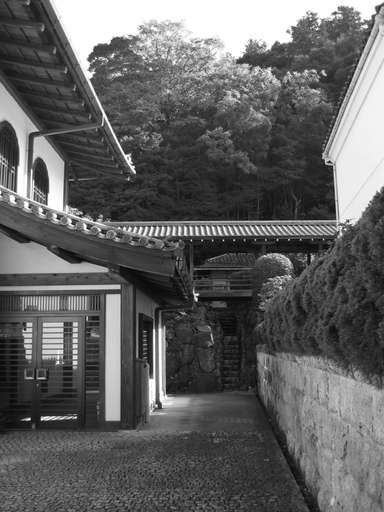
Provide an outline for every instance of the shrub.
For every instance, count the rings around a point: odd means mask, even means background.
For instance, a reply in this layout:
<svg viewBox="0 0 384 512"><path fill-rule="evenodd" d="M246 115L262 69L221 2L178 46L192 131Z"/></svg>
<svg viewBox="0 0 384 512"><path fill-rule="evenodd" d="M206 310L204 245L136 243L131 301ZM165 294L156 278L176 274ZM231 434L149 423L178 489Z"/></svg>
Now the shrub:
<svg viewBox="0 0 384 512"><path fill-rule="evenodd" d="M296 279L291 282L271 301L266 309L263 322L258 331L259 340L273 349L308 354L320 354L336 360L348 368L359 369L367 376L383 376L384 372L384 188L373 199L356 226L348 226L330 251L317 259Z"/></svg>
<svg viewBox="0 0 384 512"><path fill-rule="evenodd" d="M292 275L284 275L282 276L277 276L267 279L262 285L260 293L258 294L259 298L259 310L265 311L266 307L270 302L292 279Z"/></svg>

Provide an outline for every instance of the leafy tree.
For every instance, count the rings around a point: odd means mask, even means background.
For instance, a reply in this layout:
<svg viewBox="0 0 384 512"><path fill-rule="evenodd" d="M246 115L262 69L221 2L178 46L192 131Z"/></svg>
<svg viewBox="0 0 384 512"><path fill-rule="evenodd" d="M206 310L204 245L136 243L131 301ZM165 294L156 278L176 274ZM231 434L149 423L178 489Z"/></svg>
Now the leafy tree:
<svg viewBox="0 0 384 512"><path fill-rule="evenodd" d="M276 42L269 50L263 41L255 39L248 42L244 54L237 62L228 54L224 53L222 43L214 38L193 38L182 23L150 21L140 26L137 34L113 38L110 43L97 45L89 57L93 83L100 96L125 151L131 153L137 170L137 179L125 185L104 180L94 187L91 196L81 183L73 183L70 203L95 216L99 214L118 220L215 219L334 218L332 174L321 161L321 147L330 121L331 111L367 33L367 24L353 8L341 6L328 18L320 19L316 13L308 12L290 29L291 39L288 43Z"/></svg>

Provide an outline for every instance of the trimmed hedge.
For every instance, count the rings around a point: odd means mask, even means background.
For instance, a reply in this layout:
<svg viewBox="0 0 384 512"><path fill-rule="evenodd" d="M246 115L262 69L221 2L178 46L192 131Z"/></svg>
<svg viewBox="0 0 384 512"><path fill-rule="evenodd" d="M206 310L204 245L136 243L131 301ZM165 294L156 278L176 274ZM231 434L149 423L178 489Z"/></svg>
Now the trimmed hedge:
<svg viewBox="0 0 384 512"><path fill-rule="evenodd" d="M311 355L321 355L333 359L349 369L358 369L367 377L378 376L383 378L384 370L384 188L373 199L360 220L355 226L349 226L328 253L314 261L300 276L289 284L267 304L263 321L257 328L258 343L266 344L272 350Z"/></svg>

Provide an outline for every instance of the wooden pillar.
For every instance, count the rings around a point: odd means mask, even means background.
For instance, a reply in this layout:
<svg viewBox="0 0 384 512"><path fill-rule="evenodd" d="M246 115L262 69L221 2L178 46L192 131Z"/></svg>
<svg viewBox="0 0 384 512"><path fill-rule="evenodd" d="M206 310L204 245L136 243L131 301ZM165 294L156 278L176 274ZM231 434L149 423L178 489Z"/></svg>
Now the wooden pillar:
<svg viewBox="0 0 384 512"><path fill-rule="evenodd" d="M194 274L194 251L193 242L190 242L189 247L189 263L190 277L192 282L193 282Z"/></svg>
<svg viewBox="0 0 384 512"><path fill-rule="evenodd" d="M126 283L121 285L121 429L134 429L136 426L136 372L135 365L137 345L136 338L136 289L134 285Z"/></svg>
<svg viewBox="0 0 384 512"><path fill-rule="evenodd" d="M162 356L161 351L162 347L161 338L161 313L158 307L155 311L155 338L154 342L155 364L155 388L156 386L155 394L155 398L157 407L160 408L162 407L160 392L161 388L161 373L162 369L161 360Z"/></svg>
<svg viewBox="0 0 384 512"><path fill-rule="evenodd" d="M311 254L309 251L307 254L307 265L310 265L311 261Z"/></svg>

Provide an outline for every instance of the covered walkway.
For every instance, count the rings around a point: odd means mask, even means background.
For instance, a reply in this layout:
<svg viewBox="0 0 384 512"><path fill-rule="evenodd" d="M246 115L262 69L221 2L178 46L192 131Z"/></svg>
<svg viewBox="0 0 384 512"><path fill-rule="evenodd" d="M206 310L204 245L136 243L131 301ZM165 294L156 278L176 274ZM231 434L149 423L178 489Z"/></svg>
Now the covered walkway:
<svg viewBox="0 0 384 512"><path fill-rule="evenodd" d="M96 432L30 431L8 433L0 437L0 510L9 512L84 511L193 511L308 512L302 496L272 433L264 414L253 393L232 392L228 393L177 396L168 398L162 409L151 415L151 422L138 431Z"/></svg>

